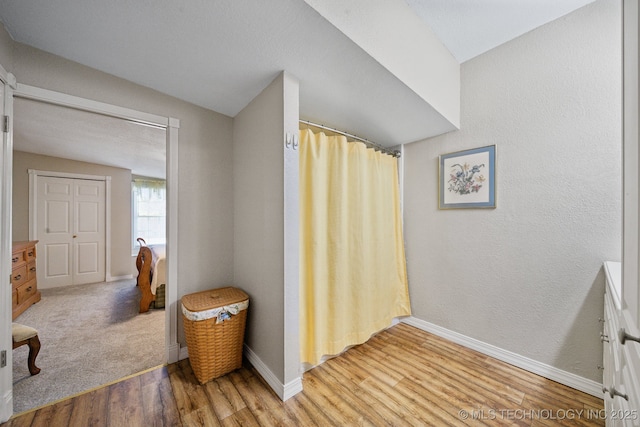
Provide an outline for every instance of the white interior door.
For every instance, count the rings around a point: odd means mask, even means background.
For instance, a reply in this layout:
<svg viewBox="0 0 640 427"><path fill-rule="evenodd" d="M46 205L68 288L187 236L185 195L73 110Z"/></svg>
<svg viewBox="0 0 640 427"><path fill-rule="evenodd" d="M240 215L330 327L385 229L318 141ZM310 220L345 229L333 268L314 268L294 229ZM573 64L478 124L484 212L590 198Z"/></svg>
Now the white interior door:
<svg viewBox="0 0 640 427"><path fill-rule="evenodd" d="M73 283L72 272L72 219L73 191L72 187L73 181L69 179L46 177L38 177L37 213L38 259L39 266L37 270L39 287L43 288L65 286Z"/></svg>
<svg viewBox="0 0 640 427"><path fill-rule="evenodd" d="M105 281L105 181L95 181L74 179L74 223L73 248L74 252L73 273L73 284L82 284Z"/></svg>
<svg viewBox="0 0 640 427"><path fill-rule="evenodd" d="M40 266L38 270L38 287L45 288L99 282L105 280L105 185L104 181L38 176L37 189L37 217L38 258Z"/></svg>

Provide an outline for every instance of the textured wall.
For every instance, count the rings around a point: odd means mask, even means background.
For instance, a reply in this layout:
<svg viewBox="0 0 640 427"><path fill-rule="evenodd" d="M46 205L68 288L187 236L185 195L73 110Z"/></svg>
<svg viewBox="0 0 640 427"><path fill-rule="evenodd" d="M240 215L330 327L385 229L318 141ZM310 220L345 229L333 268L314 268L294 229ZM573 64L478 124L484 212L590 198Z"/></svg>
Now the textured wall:
<svg viewBox="0 0 640 427"><path fill-rule="evenodd" d="M282 75L277 78L234 118L233 166L234 174L234 284L249 293L250 305L247 323L246 343L280 380L284 382L284 151L284 80Z"/></svg>
<svg viewBox="0 0 640 427"><path fill-rule="evenodd" d="M13 41L8 33L4 27L5 26L0 26L0 65L10 72L12 68L13 62Z"/></svg>
<svg viewBox="0 0 640 427"><path fill-rule="evenodd" d="M298 151L284 146L285 134L298 135L298 98L299 84L296 78L283 72L234 118L233 168L234 174L234 284L249 293L250 301L246 337L247 344L260 359L278 378L283 385L299 379L298 294L299 290L298 255Z"/></svg>
<svg viewBox="0 0 640 427"><path fill-rule="evenodd" d="M598 318L602 315L604 278L601 268L603 260L620 260L621 253L621 49L620 7L618 0L600 0L462 64L461 100L462 110L460 131L405 146L405 189L404 200L405 228L412 309L415 317L592 380L600 380L601 348ZM438 155L492 144L497 144L497 210L437 210Z"/></svg>
<svg viewBox="0 0 640 427"><path fill-rule="evenodd" d="M432 31L404 0L389 0L382 2L372 2L368 0L352 0L347 3L341 0L304 0L313 8L396 77L400 81L431 106L438 114L443 116L452 126L459 127L460 115L460 66L458 62ZM387 31L379 31L383 27Z"/></svg>
<svg viewBox="0 0 640 427"><path fill-rule="evenodd" d="M8 70L16 75L18 82L167 117L173 117L180 120L178 148L179 186L178 230L179 248L178 268L179 272L178 297L201 290L224 286L232 282L233 274L233 248L232 140L233 119L124 80L18 43L14 43L13 64ZM179 316L179 341L184 344L181 321Z"/></svg>

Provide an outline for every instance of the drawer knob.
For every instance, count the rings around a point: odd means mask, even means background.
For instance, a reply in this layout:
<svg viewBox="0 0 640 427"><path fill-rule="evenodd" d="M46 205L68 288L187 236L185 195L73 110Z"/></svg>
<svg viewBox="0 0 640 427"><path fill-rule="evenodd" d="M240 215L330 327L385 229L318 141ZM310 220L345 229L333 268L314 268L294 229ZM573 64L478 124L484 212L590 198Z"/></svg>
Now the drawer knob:
<svg viewBox="0 0 640 427"><path fill-rule="evenodd" d="M21 275L18 275L14 277L14 281L15 279L16 281L21 279Z"/></svg>
<svg viewBox="0 0 640 427"><path fill-rule="evenodd" d="M16 257L11 259L13 260L12 261L13 263L18 262L19 258L20 257Z"/></svg>
<svg viewBox="0 0 640 427"><path fill-rule="evenodd" d="M614 386L611 386L610 390L605 387L602 388L603 393L607 393L609 394L612 399L616 396L617 396L621 397L627 401L628 401L628 395L617 390L616 390Z"/></svg>
<svg viewBox="0 0 640 427"><path fill-rule="evenodd" d="M640 342L640 337L636 337L628 334L625 329L626 328L621 328L619 331L619 335L620 343L624 345L627 340L631 341Z"/></svg>
<svg viewBox="0 0 640 427"><path fill-rule="evenodd" d="M30 270L32 272L36 271L36 267L31 267Z"/></svg>

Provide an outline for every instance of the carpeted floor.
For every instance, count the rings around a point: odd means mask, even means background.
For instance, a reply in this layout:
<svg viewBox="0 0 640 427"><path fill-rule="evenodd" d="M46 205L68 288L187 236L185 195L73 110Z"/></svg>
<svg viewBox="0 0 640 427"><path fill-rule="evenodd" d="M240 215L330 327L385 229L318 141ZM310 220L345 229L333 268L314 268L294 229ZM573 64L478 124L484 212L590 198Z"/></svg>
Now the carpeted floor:
<svg viewBox="0 0 640 427"><path fill-rule="evenodd" d="M27 366L28 346L23 346L13 351L13 389L14 413L19 413L104 384L164 363L164 349L165 311L151 309L148 313L138 314L140 294L133 279L121 281L41 290L42 300L31 307L13 321L37 328L42 347L35 364L42 370L38 375L30 376Z"/></svg>

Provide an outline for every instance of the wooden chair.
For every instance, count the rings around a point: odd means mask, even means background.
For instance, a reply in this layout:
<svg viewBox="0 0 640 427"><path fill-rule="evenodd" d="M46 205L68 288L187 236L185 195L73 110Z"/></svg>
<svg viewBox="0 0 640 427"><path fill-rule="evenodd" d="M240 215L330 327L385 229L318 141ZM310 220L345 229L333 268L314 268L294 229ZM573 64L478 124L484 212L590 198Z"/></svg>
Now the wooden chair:
<svg viewBox="0 0 640 427"><path fill-rule="evenodd" d="M37 375L41 370L35 365L35 361L41 346L39 339L37 330L33 328L23 325L17 323L13 323L12 326L13 350L23 345L29 345L28 366L31 375Z"/></svg>

